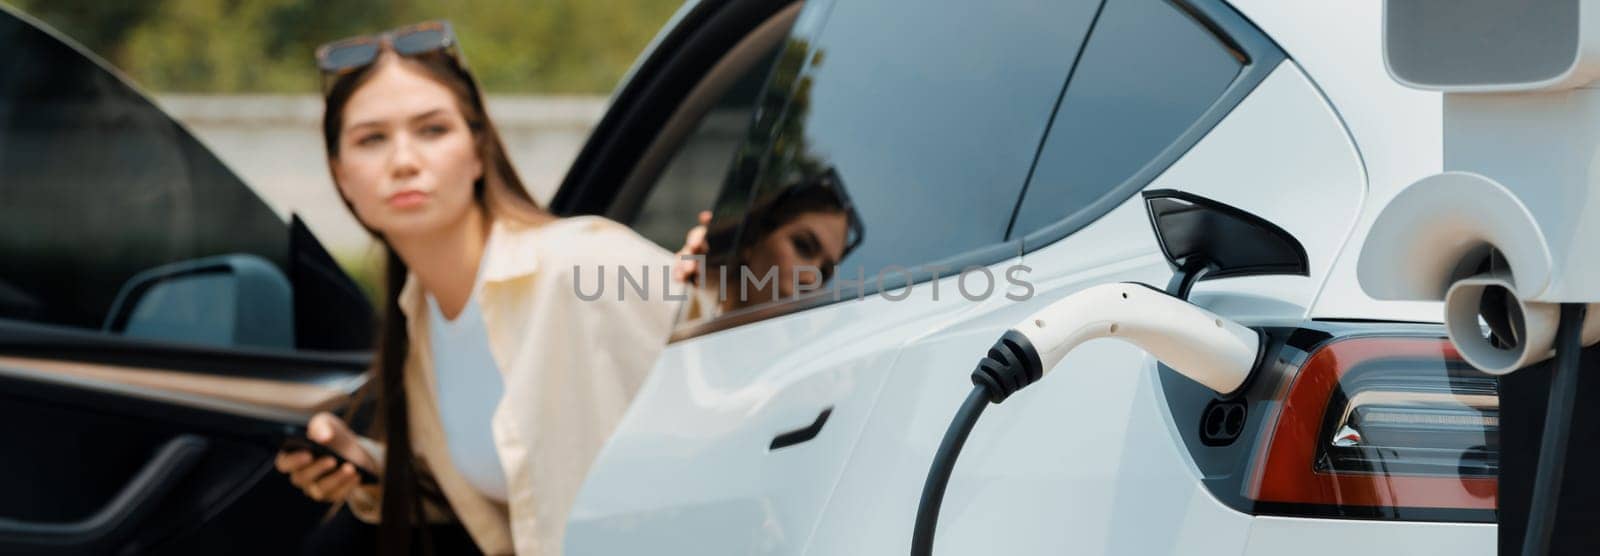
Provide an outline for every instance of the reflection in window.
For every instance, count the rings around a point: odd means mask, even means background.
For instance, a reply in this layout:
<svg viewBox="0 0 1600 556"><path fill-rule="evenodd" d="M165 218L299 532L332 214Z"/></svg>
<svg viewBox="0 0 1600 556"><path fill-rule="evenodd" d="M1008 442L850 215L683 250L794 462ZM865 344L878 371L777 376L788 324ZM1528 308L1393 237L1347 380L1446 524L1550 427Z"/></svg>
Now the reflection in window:
<svg viewBox="0 0 1600 556"><path fill-rule="evenodd" d="M792 36L762 102L760 115L717 203L710 235L712 273L729 268L724 309L745 308L827 284L864 279L869 290L879 274L959 257L1002 242L1031 163L1082 38L1099 6L1097 2L1024 1L991 6L944 0L933 2L840 2L833 5L822 30L813 36ZM819 272L794 272L797 265L838 262ZM767 270L776 268L778 284L754 287ZM737 298L744 283L761 297Z"/></svg>
<svg viewBox="0 0 1600 556"><path fill-rule="evenodd" d="M725 312L796 296L819 289L830 280L835 269L863 240L864 225L851 200L843 182L835 171L830 169L778 190L752 203L743 232L745 236L736 255L709 267L708 275L719 290L719 309ZM727 242L722 238L712 238L712 242ZM737 265L726 264L737 260Z"/></svg>

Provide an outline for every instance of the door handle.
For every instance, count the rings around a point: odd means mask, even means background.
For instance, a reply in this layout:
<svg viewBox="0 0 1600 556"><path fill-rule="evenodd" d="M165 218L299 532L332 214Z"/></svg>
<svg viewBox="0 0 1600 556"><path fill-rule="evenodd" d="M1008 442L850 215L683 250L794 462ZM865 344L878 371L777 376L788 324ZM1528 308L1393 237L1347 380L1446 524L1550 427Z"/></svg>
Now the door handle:
<svg viewBox="0 0 1600 556"><path fill-rule="evenodd" d="M207 453L208 441L199 435L183 434L169 440L156 453L105 506L81 520L73 522L31 522L0 518L0 552L11 553L59 552L92 553L109 550L125 541L125 537L135 532L165 498L189 473Z"/></svg>
<svg viewBox="0 0 1600 556"><path fill-rule="evenodd" d="M823 410L810 425L802 428L782 433L773 438L769 447L769 451L779 449L809 441L818 435L830 416L833 408L829 407Z"/></svg>

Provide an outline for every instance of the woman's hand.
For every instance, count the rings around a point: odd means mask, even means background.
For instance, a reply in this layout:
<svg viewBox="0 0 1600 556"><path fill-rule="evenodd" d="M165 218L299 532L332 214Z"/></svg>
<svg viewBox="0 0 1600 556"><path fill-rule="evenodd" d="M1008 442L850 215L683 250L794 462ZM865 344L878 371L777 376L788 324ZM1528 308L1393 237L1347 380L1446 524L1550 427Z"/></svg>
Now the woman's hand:
<svg viewBox="0 0 1600 556"><path fill-rule="evenodd" d="M710 211L701 211L698 215L698 225L690 229L686 236L684 246L677 252L678 260L674 262L673 273L674 280L681 283L696 283L700 271L696 260L683 258L687 256L703 256L708 253L709 247L705 237L708 225L712 215Z"/></svg>
<svg viewBox="0 0 1600 556"><path fill-rule="evenodd" d="M274 460L277 470L287 475L291 483L302 490L309 497L320 502L336 502L344 500L361 482L354 464L369 470L379 469L376 460L360 445L357 435L339 418L326 412L319 412L311 418L307 426L307 435L310 440L327 447L345 459L346 463L339 465L335 458L327 456L317 457L305 450L292 450L280 451Z"/></svg>

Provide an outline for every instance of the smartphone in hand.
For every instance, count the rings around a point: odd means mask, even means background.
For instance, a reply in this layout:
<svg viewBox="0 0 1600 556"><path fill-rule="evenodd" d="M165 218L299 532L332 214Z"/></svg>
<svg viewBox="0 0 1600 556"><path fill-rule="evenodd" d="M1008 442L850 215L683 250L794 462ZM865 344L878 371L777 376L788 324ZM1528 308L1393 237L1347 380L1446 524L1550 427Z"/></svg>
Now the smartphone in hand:
<svg viewBox="0 0 1600 556"><path fill-rule="evenodd" d="M329 448L308 438L304 428L298 428L290 433L286 434L281 445L281 450L286 452L299 451L309 451L314 458L333 457L337 463L336 467L348 462L356 470L361 484L380 484L380 479L375 473L358 464L349 461L341 455Z"/></svg>

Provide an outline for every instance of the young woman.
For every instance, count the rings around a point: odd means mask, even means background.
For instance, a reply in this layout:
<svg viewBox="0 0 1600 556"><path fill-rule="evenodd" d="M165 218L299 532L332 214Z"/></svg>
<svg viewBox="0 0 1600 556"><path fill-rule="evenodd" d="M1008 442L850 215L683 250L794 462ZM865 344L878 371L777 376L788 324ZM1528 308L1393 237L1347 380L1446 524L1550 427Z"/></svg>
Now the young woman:
<svg viewBox="0 0 1600 556"><path fill-rule="evenodd" d="M381 554L405 553L430 524L457 520L484 553L559 554L567 514L588 468L666 341L676 306L663 296L609 295L587 302L576 296L574 272L592 275L603 265L660 268L673 264L673 256L619 224L595 217L557 219L540 209L523 188L487 115L477 86L463 65L447 22L433 22L320 47L317 58L326 78L323 131L329 167L344 202L387 250L387 300L375 363L376 423L371 441L357 435L339 419L324 412L308 424L308 436L340 453L348 463L299 451L280 452L276 466L313 500L346 503L361 520L378 524L377 543ZM381 485L360 485L356 464L378 473Z"/></svg>
<svg viewBox="0 0 1600 556"><path fill-rule="evenodd" d="M864 227L837 172L831 168L758 198L750 208L745 230L737 230L737 224L713 228L709 211L699 214L700 225L690 230L673 272L676 281L697 284L693 302L685 306L684 320L701 320L774 301L791 299L803 292L819 290L831 279L834 268L862 242ZM700 268L693 256L701 256L706 268ZM710 258L711 251L722 251L718 258ZM730 248L737 235L740 245Z"/></svg>

